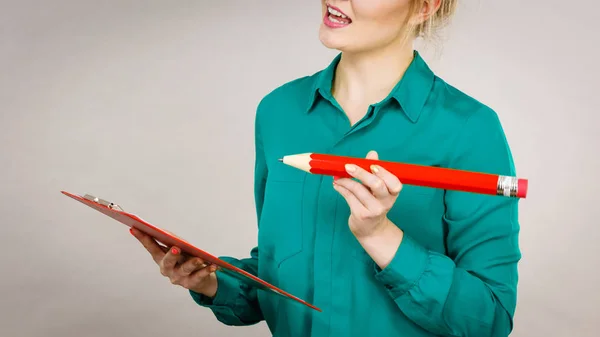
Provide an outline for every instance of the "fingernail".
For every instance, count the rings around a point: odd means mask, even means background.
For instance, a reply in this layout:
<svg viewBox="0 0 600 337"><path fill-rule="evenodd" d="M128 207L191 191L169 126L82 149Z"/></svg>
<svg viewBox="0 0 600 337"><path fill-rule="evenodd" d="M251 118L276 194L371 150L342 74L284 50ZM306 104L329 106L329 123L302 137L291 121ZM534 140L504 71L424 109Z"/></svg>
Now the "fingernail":
<svg viewBox="0 0 600 337"><path fill-rule="evenodd" d="M351 173L356 171L356 167L355 166L350 164L346 164L345 167L347 171Z"/></svg>
<svg viewBox="0 0 600 337"><path fill-rule="evenodd" d="M178 254L178 249L176 248L172 248L171 252L173 253L171 254L176 254L174 255Z"/></svg>
<svg viewBox="0 0 600 337"><path fill-rule="evenodd" d="M373 173L378 173L379 171L378 167L375 165L371 165L371 169Z"/></svg>

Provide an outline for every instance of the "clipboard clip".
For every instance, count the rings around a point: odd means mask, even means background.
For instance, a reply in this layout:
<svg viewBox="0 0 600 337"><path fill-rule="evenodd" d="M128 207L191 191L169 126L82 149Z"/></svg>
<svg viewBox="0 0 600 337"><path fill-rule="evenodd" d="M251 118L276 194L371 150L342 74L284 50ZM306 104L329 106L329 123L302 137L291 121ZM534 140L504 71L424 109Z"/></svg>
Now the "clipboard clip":
<svg viewBox="0 0 600 337"><path fill-rule="evenodd" d="M102 205L105 206L110 209L115 209L124 212L124 211L119 205L112 202L107 201L94 196L92 195L86 194L82 197L85 199Z"/></svg>

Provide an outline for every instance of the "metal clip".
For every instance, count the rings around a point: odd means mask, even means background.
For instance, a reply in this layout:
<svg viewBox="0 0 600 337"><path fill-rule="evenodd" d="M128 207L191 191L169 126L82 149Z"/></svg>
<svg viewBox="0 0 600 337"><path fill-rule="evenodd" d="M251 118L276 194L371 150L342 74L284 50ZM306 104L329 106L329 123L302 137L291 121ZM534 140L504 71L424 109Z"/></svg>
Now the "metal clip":
<svg viewBox="0 0 600 337"><path fill-rule="evenodd" d="M112 202L107 201L88 194L85 194L83 198L90 201L103 205L110 209L116 209L120 211L124 211L119 205Z"/></svg>

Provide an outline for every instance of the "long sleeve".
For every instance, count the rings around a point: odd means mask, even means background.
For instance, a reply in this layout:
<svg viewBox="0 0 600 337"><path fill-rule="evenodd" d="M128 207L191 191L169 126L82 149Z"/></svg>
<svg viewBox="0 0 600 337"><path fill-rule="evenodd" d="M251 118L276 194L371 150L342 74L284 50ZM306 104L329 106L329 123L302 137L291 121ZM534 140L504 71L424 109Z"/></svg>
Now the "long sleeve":
<svg viewBox="0 0 600 337"><path fill-rule="evenodd" d="M441 254L427 249L410 236L405 235L391 263L382 271L375 265L375 276L385 287L401 311L414 322L432 333L443 336L460 336L493 337L508 336L513 329L513 317L516 307L518 274L517 264L521 257L518 241L519 226L518 217L518 199L452 191L446 191L445 196L446 211L443 220L447 227L447 254ZM453 168L515 176L515 171L511 154L501 125L495 112L487 108L470 116L453 148L454 154L448 165Z"/></svg>
<svg viewBox="0 0 600 337"><path fill-rule="evenodd" d="M227 325L232 325L239 326L256 324L264 319L263 315L259 306L257 298L257 291L255 287L251 287L234 277L220 271L216 272L218 285L217 292L214 298L209 298L201 294L191 291L190 293L195 302L201 306L210 308L218 320ZM264 154L259 122L257 114L255 125L255 145L254 194L257 216L259 223L263 202L263 198L267 173L267 168ZM254 275L257 275L258 265L258 248L255 247L251 250L249 258L238 259L225 256L220 258L235 266L244 270Z"/></svg>

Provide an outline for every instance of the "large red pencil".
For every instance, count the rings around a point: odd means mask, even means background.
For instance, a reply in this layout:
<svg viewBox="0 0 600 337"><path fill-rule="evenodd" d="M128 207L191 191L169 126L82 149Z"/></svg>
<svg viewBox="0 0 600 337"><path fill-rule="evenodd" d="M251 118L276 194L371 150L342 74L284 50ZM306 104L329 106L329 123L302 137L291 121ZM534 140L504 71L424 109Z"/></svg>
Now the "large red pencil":
<svg viewBox="0 0 600 337"><path fill-rule="evenodd" d="M528 187L528 180L517 177L447 168L387 161L314 153L302 153L304 154L287 155L279 160L285 164L313 174L317 174L344 177L350 177L345 168L345 164L354 164L368 171L372 165L378 165L396 176L403 184L484 194L518 198L526 198Z"/></svg>

